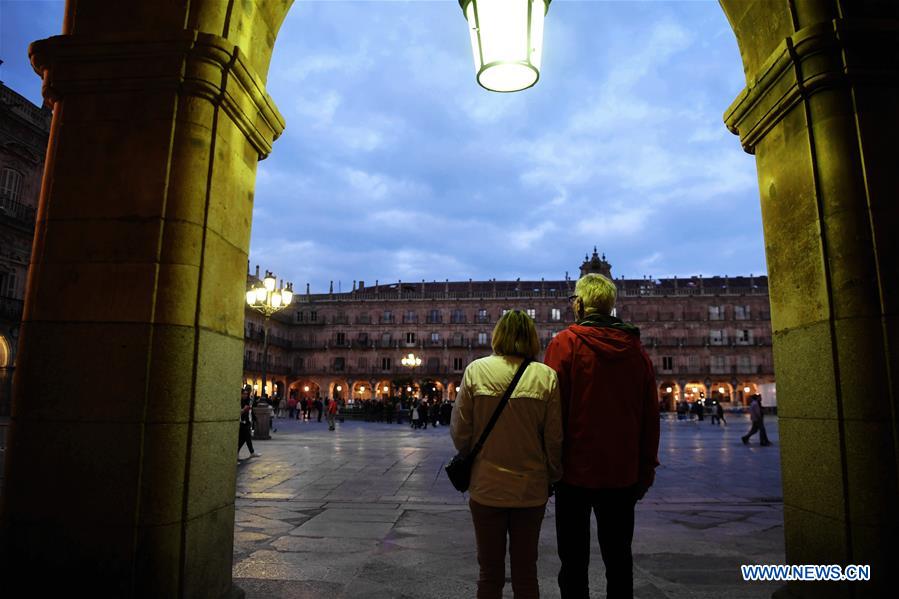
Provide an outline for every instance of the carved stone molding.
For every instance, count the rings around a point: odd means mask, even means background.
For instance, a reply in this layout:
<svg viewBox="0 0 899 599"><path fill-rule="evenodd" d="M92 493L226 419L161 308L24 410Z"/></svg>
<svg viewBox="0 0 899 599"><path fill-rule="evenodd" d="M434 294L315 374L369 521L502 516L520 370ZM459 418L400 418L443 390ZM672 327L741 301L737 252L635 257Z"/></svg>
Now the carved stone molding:
<svg viewBox="0 0 899 599"><path fill-rule="evenodd" d="M239 47L219 36L190 29L174 35L168 34L160 39L149 39L123 35L83 38L79 36L57 36L31 43L29 54L33 68L43 78L42 93L48 101L55 102L70 94L130 92L145 92L170 90L174 93L204 98L223 109L243 133L263 160L271 153L273 141L284 131L285 122L270 96L266 93L264 83L245 60Z"/></svg>
<svg viewBox="0 0 899 599"><path fill-rule="evenodd" d="M754 78L725 112L724 121L731 132L740 136L742 146L746 152L753 154L756 146L775 125L796 106L820 91L864 83L872 83L882 86L896 86L899 82L899 61L895 50L899 45L899 22L869 19L838 19L807 27L786 38L771 55Z"/></svg>

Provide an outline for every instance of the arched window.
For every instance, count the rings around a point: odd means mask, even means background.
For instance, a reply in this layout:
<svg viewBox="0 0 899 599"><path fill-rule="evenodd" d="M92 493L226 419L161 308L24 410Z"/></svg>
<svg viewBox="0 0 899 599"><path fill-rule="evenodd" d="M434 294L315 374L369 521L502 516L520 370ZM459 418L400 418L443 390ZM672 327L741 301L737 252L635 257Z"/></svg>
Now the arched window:
<svg viewBox="0 0 899 599"><path fill-rule="evenodd" d="M10 168L4 168L0 173L0 199L3 203L16 202L20 200L22 175L17 171Z"/></svg>
<svg viewBox="0 0 899 599"><path fill-rule="evenodd" d="M0 368L5 368L10 366L10 348L9 344L7 340L4 336L0 335Z"/></svg>

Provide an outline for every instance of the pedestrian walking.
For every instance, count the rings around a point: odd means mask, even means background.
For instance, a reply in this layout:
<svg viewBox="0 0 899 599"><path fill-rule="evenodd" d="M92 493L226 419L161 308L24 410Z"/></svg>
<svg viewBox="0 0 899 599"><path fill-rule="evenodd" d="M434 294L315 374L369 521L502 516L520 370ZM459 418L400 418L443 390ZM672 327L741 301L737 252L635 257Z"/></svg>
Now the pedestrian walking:
<svg viewBox="0 0 899 599"><path fill-rule="evenodd" d="M551 484L561 476L562 430L558 380L554 371L543 364L531 362L541 350L533 320L520 310L511 310L501 317L492 334L493 355L473 361L465 370L451 417L451 435L456 449L463 454L471 452L499 407L504 394L511 392L475 459L471 475L469 505L474 526L480 572L477 584L477 599L497 599L501 597L505 581L505 560L508 539L513 594L516 599L539 598L537 574L538 540ZM519 371L521 376L513 388L511 383Z"/></svg>
<svg viewBox="0 0 899 599"><path fill-rule="evenodd" d="M261 455L255 451L252 441L251 423L252 417L252 402L248 391L243 391L241 395L241 408L239 422L238 459L239 463L239 453L245 443L251 453L250 457L260 457Z"/></svg>
<svg viewBox="0 0 899 599"><path fill-rule="evenodd" d="M653 483L659 443L659 410L653 366L640 341L638 328L611 315L617 295L615 283L600 274L587 274L578 280L571 301L576 323L556 335L546 348L545 363L557 371L565 420L562 480L556 486L556 524L558 552L561 562L558 581L562 599L589 597L590 516L594 514L607 583L606 592L609 599L633 597L633 564L631 547L634 527L634 508Z"/></svg>
<svg viewBox="0 0 899 599"><path fill-rule="evenodd" d="M313 405L317 413L317 422L321 422L324 405L320 398L321 397L316 397Z"/></svg>
<svg viewBox="0 0 899 599"><path fill-rule="evenodd" d="M757 432L759 433L760 443L761 446L767 446L771 445L764 424L764 416L761 403L763 402L760 394L753 394L750 399L750 409L751 427L748 433L740 438L744 444L748 444L751 437Z"/></svg>
<svg viewBox="0 0 899 599"><path fill-rule="evenodd" d="M426 430L428 426L429 418L429 407L427 401L422 401L419 406L419 425L423 427Z"/></svg>
<svg viewBox="0 0 899 599"><path fill-rule="evenodd" d="M715 401L713 411L711 417L711 423L719 426L722 422L726 427L726 420L724 416L724 411L722 406L720 402Z"/></svg>
<svg viewBox="0 0 899 599"><path fill-rule="evenodd" d="M329 431L335 431L335 422L339 409L338 404L336 398L329 400L327 408L327 417L328 427Z"/></svg>
<svg viewBox="0 0 899 599"><path fill-rule="evenodd" d="M411 418L411 427L414 429L418 429L420 426L420 417L419 406L417 402L413 404Z"/></svg>

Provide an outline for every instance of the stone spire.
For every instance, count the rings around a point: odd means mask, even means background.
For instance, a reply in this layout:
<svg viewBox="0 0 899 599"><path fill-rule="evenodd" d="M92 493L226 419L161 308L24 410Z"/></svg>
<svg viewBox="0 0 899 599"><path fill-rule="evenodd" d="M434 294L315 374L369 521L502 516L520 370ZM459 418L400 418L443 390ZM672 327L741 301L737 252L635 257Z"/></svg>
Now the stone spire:
<svg viewBox="0 0 899 599"><path fill-rule="evenodd" d="M594 246L593 255L588 259L585 255L585 260L580 267L580 276L590 273L602 274L612 280L611 269L611 264L607 261L604 252L600 258L596 246Z"/></svg>

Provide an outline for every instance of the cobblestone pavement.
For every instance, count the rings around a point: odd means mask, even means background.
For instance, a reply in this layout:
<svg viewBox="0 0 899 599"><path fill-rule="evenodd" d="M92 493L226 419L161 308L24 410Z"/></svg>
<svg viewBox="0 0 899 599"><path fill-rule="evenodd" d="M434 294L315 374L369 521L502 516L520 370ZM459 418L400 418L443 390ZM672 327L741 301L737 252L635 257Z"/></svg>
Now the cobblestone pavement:
<svg viewBox="0 0 899 599"><path fill-rule="evenodd" d="M473 531L465 497L453 490L441 468L454 452L446 427L415 431L404 425L347 421L330 433L325 423L277 420L272 441L255 441L261 457L239 461L233 577L250 599L307 598L474 598L477 567ZM730 416L726 428L703 422L663 420L659 466L655 485L638 505L634 543L635 595L640 598L732 598L769 597L778 584L741 582L739 565L746 563L784 563L782 507L777 419L765 419L774 447L760 448L757 435L748 447L739 438L750 428L746 416ZM554 506L551 499L542 530L538 568L542 597L559 597L555 579L558 569L554 532ZM594 533L591 566L591 588L594 597L604 597L604 573ZM512 597L511 584L506 585L505 596Z"/></svg>

